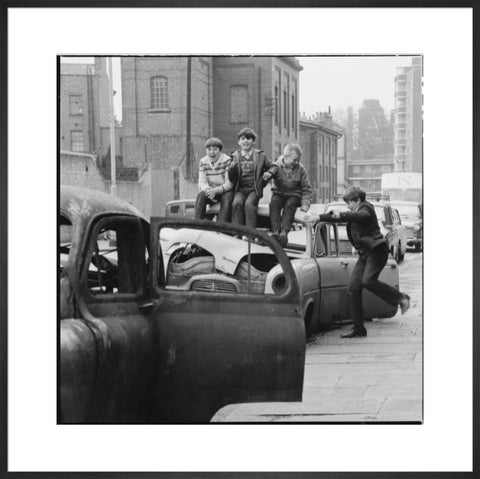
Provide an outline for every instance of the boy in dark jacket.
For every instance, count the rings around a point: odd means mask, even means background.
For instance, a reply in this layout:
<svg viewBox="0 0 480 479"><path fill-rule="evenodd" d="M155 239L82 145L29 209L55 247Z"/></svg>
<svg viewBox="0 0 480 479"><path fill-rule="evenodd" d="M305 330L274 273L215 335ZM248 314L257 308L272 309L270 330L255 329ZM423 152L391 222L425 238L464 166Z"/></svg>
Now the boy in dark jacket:
<svg viewBox="0 0 480 479"><path fill-rule="evenodd" d="M235 193L232 206L232 223L250 226L255 228L257 223L257 210L259 201L263 194L263 189L270 178L277 170L277 166L273 164L267 157L262 150L253 149L253 144L256 139L256 133L251 128L243 128L238 134L238 144L240 148L232 154L232 163L229 170L228 175L231 182L234 186Z"/></svg>
<svg viewBox="0 0 480 479"><path fill-rule="evenodd" d="M383 269L388 259L388 245L386 240L380 232L374 206L365 200L366 194L360 187L352 186L346 190L343 199L347 204L350 211L337 214L320 214L320 221L346 222L348 238L359 254L359 258L352 273L349 284L348 291L353 323L353 329L348 333L341 336L344 338L363 337L367 335L363 322L362 290L365 288L393 306L399 305L403 315L410 307L410 297L387 284L378 280L379 275Z"/></svg>
<svg viewBox="0 0 480 479"><path fill-rule="evenodd" d="M288 235L294 219L296 208L300 206L301 210L305 212L309 211L312 195L312 191L308 175L304 167L300 162L302 151L299 145L295 144L288 144L284 150L284 156L281 156L275 163L278 168L273 177L274 181L272 188L272 195L270 203L270 215L272 234L279 241L282 246L286 246ZM265 177L271 174L266 172Z"/></svg>

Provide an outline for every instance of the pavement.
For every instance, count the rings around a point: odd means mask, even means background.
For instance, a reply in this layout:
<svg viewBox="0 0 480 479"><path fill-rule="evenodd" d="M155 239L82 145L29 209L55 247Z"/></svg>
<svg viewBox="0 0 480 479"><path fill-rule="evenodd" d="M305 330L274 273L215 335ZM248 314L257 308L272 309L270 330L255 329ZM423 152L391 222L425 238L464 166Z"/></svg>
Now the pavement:
<svg viewBox="0 0 480 479"><path fill-rule="evenodd" d="M339 336L350 329L348 325L319 334L307 343L303 401L295 403L263 403L231 405L220 410L211 421L216 422L250 422L263 423L267 422L322 423L419 423L423 422L422 391L422 264L423 254L407 251L404 262L399 266L400 289L411 296L411 307L403 316L399 311L394 318L374 320L365 324L368 332L367 338L344 339Z"/></svg>

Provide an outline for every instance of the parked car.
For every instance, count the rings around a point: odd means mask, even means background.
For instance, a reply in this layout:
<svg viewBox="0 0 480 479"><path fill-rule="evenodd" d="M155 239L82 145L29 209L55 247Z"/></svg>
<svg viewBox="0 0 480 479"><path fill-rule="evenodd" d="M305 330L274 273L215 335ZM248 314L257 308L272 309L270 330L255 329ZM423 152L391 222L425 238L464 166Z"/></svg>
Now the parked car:
<svg viewBox="0 0 480 479"><path fill-rule="evenodd" d="M264 234L244 227L176 218L153 218L150 224L141 212L128 203L106 193L65 186L61 188L59 220L59 374L58 378L59 398L58 422L63 424L84 423L205 423L223 406L234 403L274 401L302 401L305 353L305 329L300 309L300 288L293 267L280 245ZM170 257L172 268L164 262L161 238L164 231L191 232L231 239L247 247L238 263L242 270L234 271L246 290L237 292L214 287L219 273L212 279L196 272L187 287L181 281L189 275L186 263L203 255L197 241L185 235L181 251ZM282 291L273 294L259 288L253 268L271 266L282 275ZM248 247L265 244L259 257ZM250 238L250 243L233 237L245 235ZM224 273L224 283L233 284Z"/></svg>
<svg viewBox="0 0 480 479"><path fill-rule="evenodd" d="M288 241L285 251L293 267L299 288L300 300L298 309L304 322L307 336L336 324L349 320L349 311L347 289L357 258L352 256L350 242L347 254L342 251L342 238L337 224L319 222L317 214L304 213L297 209L292 229L288 235ZM264 290L265 294L282 294L286 287L285 279L281 268L271 260L261 244L249 244L248 239L244 240L237 239L233 244L225 237L212 238L201 237L195 243L205 256L213 255L215 264L221 264L219 274L225 273L240 276L240 270L245 271L245 253L249 247L252 252L251 264L258 270L250 273L251 280L261 281L256 287ZM370 292L365 290L363 294L364 313L366 318L380 318L393 317L398 309L389 305ZM396 288L399 288L399 276L397 264L393 259L389 259L379 278ZM268 204L258 206L257 219L258 228L268 232L270 229ZM218 209L212 208L209 214L212 219Z"/></svg>
<svg viewBox="0 0 480 479"><path fill-rule="evenodd" d="M196 199L183 199L181 200L174 200L170 201L166 204L165 215L167 217L173 217L194 218Z"/></svg>
<svg viewBox="0 0 480 479"><path fill-rule="evenodd" d="M375 209L380 230L387 240L389 247L389 251L392 257L399 263L403 261L406 251L407 243L406 230L398 213L394 211L390 204L382 201L371 201ZM346 203L342 201L329 203L326 207L326 213L333 211L337 213L348 210ZM341 250L346 252L348 247L346 244L348 238L344 229L342 229L342 235L344 244Z"/></svg>
<svg viewBox="0 0 480 479"><path fill-rule="evenodd" d="M423 208L421 203L419 203L408 201L391 201L390 204L398 210L403 223L406 229L407 242L407 246L414 247L416 251L421 251L423 248Z"/></svg>

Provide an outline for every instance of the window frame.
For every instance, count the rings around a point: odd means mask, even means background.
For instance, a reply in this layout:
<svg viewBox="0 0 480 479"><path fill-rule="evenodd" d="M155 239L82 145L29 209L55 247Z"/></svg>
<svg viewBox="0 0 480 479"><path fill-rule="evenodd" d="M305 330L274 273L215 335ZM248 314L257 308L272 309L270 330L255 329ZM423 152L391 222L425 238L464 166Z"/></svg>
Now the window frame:
<svg viewBox="0 0 480 479"><path fill-rule="evenodd" d="M150 78L150 108L147 110L150 112L170 112L171 110L170 106L169 89L169 79L164 75L155 75ZM162 83L158 87L153 84L158 80L162 80Z"/></svg>
<svg viewBox="0 0 480 479"><path fill-rule="evenodd" d="M69 95L69 116L84 116L83 97L83 95L79 94L71 94L73 95ZM76 104L72 102L72 98L79 98L80 100L80 112L72 112L72 105Z"/></svg>
<svg viewBox="0 0 480 479"><path fill-rule="evenodd" d="M115 230L119 223L130 223L136 226L137 231L142 239L144 250L148 251L150 257L149 245L149 241L146 237L145 225L142 224L142 220L138 217L125 214L114 215L110 214L106 215L100 215L92 219L89 226L89 231L85 245L79 270L80 283L83 296L88 302L97 303L106 303L128 301L136 301L143 297L147 289L148 265L145 259L145 268L141 268L136 261L135 266L139 275L139 286L137 290L133 292L109 293L93 294L88 285L88 269L92 261L95 250L95 246L101 229L107 226L107 229Z"/></svg>
<svg viewBox="0 0 480 479"><path fill-rule="evenodd" d="M85 151L85 138L84 131L82 130L70 130L70 147L72 152L84 153ZM81 135L81 149L78 149L74 148L74 144L75 144L79 143L74 140L74 134L78 134L77 133Z"/></svg>

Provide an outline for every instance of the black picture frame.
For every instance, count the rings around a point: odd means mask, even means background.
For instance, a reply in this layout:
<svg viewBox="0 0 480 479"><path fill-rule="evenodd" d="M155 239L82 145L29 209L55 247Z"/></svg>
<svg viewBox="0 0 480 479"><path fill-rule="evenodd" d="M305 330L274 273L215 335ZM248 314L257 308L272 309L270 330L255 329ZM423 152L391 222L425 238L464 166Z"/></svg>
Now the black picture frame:
<svg viewBox="0 0 480 479"><path fill-rule="evenodd" d="M478 318L480 295L473 294L473 406L473 463L471 472L450 471L430 472L302 472L295 471L275 472L79 472L9 472L8 467L8 445L7 441L8 419L7 385L8 355L8 209L8 172L8 86L7 82L8 64L8 9L28 7L38 8L55 7L71 8L94 7L179 7L175 0L154 1L142 0L136 3L129 0L118 0L114 2L89 0L84 2L47 0L31 1L10 1L2 2L0 9L0 50L1 54L0 83L0 141L0 195L0 349L0 425L1 429L0 452L0 477L31 478L52 478L57 477L138 479L142 478L195 479L225 478L240 479L288 479L297 478L305 479L322 478L337 479L360 478L455 478L480 477L479 456L479 371L480 359L478 346L480 330ZM479 185L480 179L479 155L480 151L480 104L479 91L480 1L408 0L401 2L397 0L362 1L350 0L284 1L235 1L223 0L203 2L196 0L182 2L182 7L241 7L245 8L268 7L341 7L383 8L388 7L440 7L445 8L458 7L471 8L473 12L473 154L472 162L473 180L473 293L480 291L479 253L480 211ZM376 454L369 446L363 446L366 454ZM345 451L346 461L349 451Z"/></svg>

